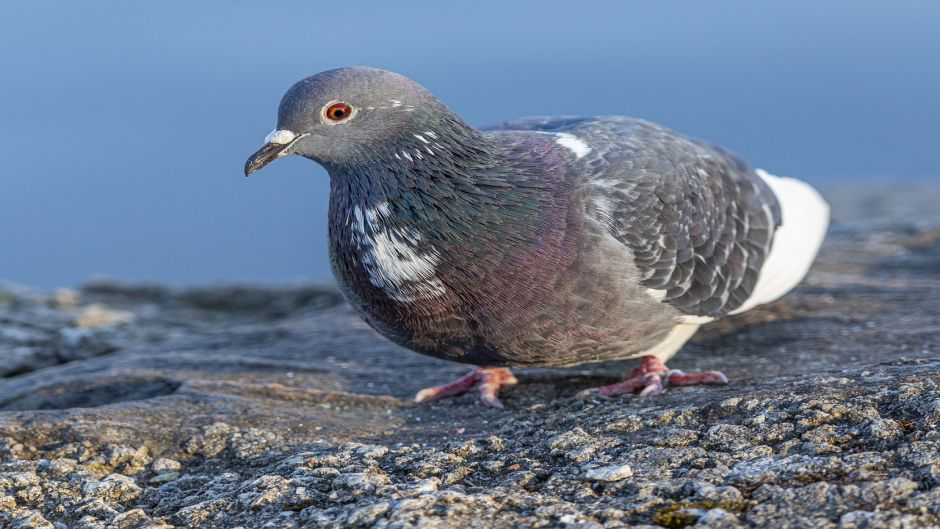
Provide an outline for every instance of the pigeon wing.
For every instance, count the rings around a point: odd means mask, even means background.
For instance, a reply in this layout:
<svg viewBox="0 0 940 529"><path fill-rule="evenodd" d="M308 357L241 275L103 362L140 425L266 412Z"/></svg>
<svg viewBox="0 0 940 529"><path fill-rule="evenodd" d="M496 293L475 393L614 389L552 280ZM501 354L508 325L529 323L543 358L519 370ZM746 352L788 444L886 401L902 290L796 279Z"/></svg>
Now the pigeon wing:
<svg viewBox="0 0 940 529"><path fill-rule="evenodd" d="M745 303L755 290L761 269L770 252L775 231L781 222L780 206L769 187L745 162L720 148L694 140L645 121L627 118L529 118L501 124L498 128L573 134L590 148L589 153L576 161L588 199L586 213L603 223L614 238L629 248L642 277L642 282L652 295L675 307L693 321L704 321L730 313Z"/></svg>

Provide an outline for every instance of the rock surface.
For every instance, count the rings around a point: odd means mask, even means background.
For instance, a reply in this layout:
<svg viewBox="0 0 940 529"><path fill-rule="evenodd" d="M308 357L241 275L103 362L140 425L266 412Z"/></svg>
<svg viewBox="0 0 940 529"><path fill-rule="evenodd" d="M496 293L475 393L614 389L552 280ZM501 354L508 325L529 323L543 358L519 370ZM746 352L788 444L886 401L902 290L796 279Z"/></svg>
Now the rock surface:
<svg viewBox="0 0 940 529"><path fill-rule="evenodd" d="M49 295L6 284L0 285L0 497L0 527L76 529L198 527L290 528L637 527L940 527L940 212L940 190L929 186L911 191L833 191L836 221L819 263L803 286L779 302L706 327L670 365L681 369L722 369L734 383L726 387L680 388L650 399L578 397L579 389L612 381L629 369L629 363L519 372L520 384L505 394L503 411L481 407L474 394L426 406L409 401L415 390L459 376L467 369L405 351L376 336L329 287L219 287L174 291L157 286L98 283Z"/></svg>

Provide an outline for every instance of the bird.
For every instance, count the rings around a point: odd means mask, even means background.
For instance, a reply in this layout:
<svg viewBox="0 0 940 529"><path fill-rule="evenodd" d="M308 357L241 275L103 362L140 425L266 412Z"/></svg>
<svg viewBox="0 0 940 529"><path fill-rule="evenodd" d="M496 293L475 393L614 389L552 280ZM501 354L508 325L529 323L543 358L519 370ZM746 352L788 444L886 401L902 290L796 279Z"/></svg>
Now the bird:
<svg viewBox="0 0 940 529"><path fill-rule="evenodd" d="M640 365L619 382L584 390L598 396L655 395L675 386L729 383L721 371L686 373L665 365L702 326L778 299L801 283L814 261L829 227L829 208L823 197L808 183L756 169L730 151L642 119L618 116L521 118L482 128L472 127L424 87L401 74L370 67L346 67L319 73L291 85L279 103L276 127L244 165L247 176L282 156L297 155L317 162L329 173L328 243L331 268L347 301L382 336L418 353L473 366L467 376L419 391L416 402L456 396L478 386L481 403L501 408L500 391L518 382L511 368L568 366L637 358Z"/></svg>

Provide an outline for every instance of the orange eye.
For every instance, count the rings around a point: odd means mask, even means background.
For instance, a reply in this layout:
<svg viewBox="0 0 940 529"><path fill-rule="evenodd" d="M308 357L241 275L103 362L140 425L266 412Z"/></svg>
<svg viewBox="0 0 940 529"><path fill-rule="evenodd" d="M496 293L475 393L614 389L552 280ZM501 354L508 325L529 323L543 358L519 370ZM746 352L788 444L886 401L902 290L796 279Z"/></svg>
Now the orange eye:
<svg viewBox="0 0 940 529"><path fill-rule="evenodd" d="M341 121L349 117L352 111L351 107L347 104L343 103L335 103L328 107L325 112L326 117L332 121Z"/></svg>

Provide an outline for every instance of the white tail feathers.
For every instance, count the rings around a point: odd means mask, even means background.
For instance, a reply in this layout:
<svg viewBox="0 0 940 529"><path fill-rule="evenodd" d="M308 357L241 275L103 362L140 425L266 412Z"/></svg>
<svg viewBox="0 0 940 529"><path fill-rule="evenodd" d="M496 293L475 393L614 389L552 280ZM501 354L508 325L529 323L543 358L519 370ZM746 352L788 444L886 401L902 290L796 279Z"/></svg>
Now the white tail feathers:
<svg viewBox="0 0 940 529"><path fill-rule="evenodd" d="M827 233L829 221L829 206L819 193L807 183L792 178L778 177L758 168L757 175L765 181L776 196L781 207L782 224L775 232L771 251L760 272L756 287L746 302L731 314L737 314L780 298L799 284L808 272Z"/></svg>

